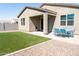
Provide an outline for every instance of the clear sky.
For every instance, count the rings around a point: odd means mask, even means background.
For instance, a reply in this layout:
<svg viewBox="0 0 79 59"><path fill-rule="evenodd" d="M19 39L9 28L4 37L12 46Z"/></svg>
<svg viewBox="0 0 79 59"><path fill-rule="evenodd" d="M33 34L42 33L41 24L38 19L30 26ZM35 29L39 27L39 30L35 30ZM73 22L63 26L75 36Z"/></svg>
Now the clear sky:
<svg viewBox="0 0 79 59"><path fill-rule="evenodd" d="M6 19L11 18L16 18L16 17L21 11L25 6L36 7L38 7L42 4L40 3L3 3L1 4L0 2L0 19L4 19L8 18Z"/></svg>
<svg viewBox="0 0 79 59"><path fill-rule="evenodd" d="M41 3L0 3L0 19L7 19L12 18L16 18L17 16L22 10L25 6L36 7L41 7L39 6L43 4ZM75 5L79 5L79 4L75 4Z"/></svg>

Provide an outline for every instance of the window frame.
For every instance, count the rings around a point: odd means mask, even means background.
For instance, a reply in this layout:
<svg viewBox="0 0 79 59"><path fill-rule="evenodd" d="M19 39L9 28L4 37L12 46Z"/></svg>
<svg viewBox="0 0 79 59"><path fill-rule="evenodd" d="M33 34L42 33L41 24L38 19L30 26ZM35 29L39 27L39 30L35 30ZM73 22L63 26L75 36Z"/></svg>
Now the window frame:
<svg viewBox="0 0 79 59"><path fill-rule="evenodd" d="M76 15L72 14L68 14L66 15L61 15L60 17L60 25L63 26L74 26L74 16ZM62 17L65 16L65 20L64 18L61 18ZM62 24L62 22L65 22L65 24ZM72 22L72 25L71 23L69 24L68 22ZM70 17L70 18L67 17L71 16ZM73 17L72 18L72 16L73 16Z"/></svg>
<svg viewBox="0 0 79 59"><path fill-rule="evenodd" d="M66 24L66 15L61 15L60 20L60 24L61 26L65 26ZM62 17L65 17L65 19L62 19ZM62 22L65 22L65 24L62 24Z"/></svg>
<svg viewBox="0 0 79 59"><path fill-rule="evenodd" d="M74 14L68 14L67 17L67 22L67 26L73 26L74 24L74 20ZM72 22L72 24L68 24L68 22ZM69 16L73 16L73 17L69 18L71 19L68 18Z"/></svg>
<svg viewBox="0 0 79 59"><path fill-rule="evenodd" d="M21 26L25 26L25 18L21 18Z"/></svg>

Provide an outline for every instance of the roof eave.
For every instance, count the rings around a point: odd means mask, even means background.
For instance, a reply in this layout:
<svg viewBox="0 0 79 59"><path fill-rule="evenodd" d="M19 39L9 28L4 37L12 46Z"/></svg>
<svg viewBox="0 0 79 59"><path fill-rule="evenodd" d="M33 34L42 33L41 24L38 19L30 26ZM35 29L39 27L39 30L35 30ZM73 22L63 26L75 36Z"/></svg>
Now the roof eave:
<svg viewBox="0 0 79 59"><path fill-rule="evenodd" d="M37 10L42 12L46 12L45 11L33 8L29 7L25 7L22 11L23 12L19 12L21 13L16 17L19 18L24 11L28 8L29 9Z"/></svg>
<svg viewBox="0 0 79 59"><path fill-rule="evenodd" d="M21 11L23 12L19 12L21 13L17 16L18 19L21 15L27 8L30 9L36 10L41 12L46 13L47 12L48 13L55 14L57 12L51 11L53 12L46 11L39 8L34 8L30 7L26 7Z"/></svg>
<svg viewBox="0 0 79 59"><path fill-rule="evenodd" d="M44 5L53 6L57 6L65 7L72 8L79 9L79 6L69 6L71 5L67 6L69 5L64 5L66 3L53 3L54 4L46 3L45 3L41 5L40 8L44 6ZM62 5L60 5L60 4L64 4ZM58 4L59 4L59 5L56 5Z"/></svg>

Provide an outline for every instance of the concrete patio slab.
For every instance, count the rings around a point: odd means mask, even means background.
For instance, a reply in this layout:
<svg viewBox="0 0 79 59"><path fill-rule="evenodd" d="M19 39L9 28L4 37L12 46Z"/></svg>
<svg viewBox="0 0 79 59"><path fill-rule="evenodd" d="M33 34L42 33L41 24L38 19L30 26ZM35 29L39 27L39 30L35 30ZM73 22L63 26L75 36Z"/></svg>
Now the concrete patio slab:
<svg viewBox="0 0 79 59"><path fill-rule="evenodd" d="M74 44L79 45L79 35L74 35L74 37L61 37L53 35L53 33L51 33L47 35L46 35L42 32L27 32L27 33L40 36L49 38L55 40L61 41Z"/></svg>
<svg viewBox="0 0 79 59"><path fill-rule="evenodd" d="M19 52L13 54L7 55L10 56L79 56L79 45L71 44L69 43L56 40L49 40L49 41L36 45L30 48L28 48Z"/></svg>

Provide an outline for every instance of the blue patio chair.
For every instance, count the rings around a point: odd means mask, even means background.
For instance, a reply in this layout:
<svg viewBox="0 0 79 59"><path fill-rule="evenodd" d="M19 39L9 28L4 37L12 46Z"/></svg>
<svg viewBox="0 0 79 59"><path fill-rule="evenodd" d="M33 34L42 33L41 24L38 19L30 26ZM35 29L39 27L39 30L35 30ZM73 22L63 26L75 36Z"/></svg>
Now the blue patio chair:
<svg viewBox="0 0 79 59"><path fill-rule="evenodd" d="M70 29L63 28L59 29L60 28L55 28L54 33L56 36L60 36L67 37L73 37L74 36L74 32Z"/></svg>
<svg viewBox="0 0 79 59"><path fill-rule="evenodd" d="M74 31L71 31L71 37L74 37Z"/></svg>
<svg viewBox="0 0 79 59"><path fill-rule="evenodd" d="M54 30L54 34L57 36L60 36L60 29L55 28Z"/></svg>
<svg viewBox="0 0 79 59"><path fill-rule="evenodd" d="M69 37L73 37L74 35L73 31L71 30L72 31L67 31L67 36Z"/></svg>
<svg viewBox="0 0 79 59"><path fill-rule="evenodd" d="M71 27L66 27L67 36L69 37L73 37L74 35L74 29Z"/></svg>
<svg viewBox="0 0 79 59"><path fill-rule="evenodd" d="M67 33L66 35L66 30L64 29L60 29L61 33L61 36L66 37Z"/></svg>

